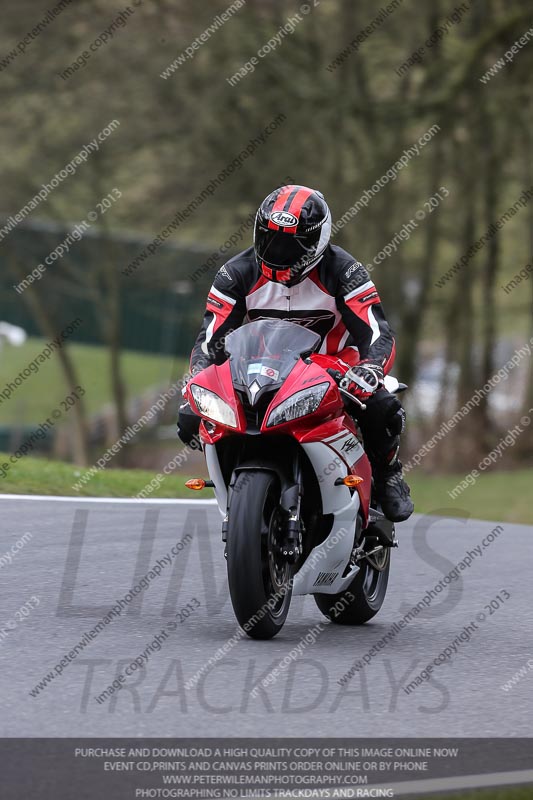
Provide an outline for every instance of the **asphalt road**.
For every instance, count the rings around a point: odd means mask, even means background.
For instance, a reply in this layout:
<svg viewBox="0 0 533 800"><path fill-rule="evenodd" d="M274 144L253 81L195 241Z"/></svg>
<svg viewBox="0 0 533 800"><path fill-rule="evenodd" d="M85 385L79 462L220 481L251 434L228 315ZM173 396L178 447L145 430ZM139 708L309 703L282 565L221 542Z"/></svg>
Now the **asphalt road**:
<svg viewBox="0 0 533 800"><path fill-rule="evenodd" d="M531 697L533 682L533 587L529 562L532 527L505 524L458 579L437 593L428 608L405 624L344 687L337 681L433 588L494 529L497 523L417 516L399 527L400 548L394 552L388 596L380 614L367 626L349 629L327 623L279 672L277 679L253 698L250 690L303 641L309 629L323 620L312 598L295 598L283 632L271 642L240 639L197 685L187 690L184 685L237 630L228 595L217 508L209 503L91 502L0 498L1 527L0 550L0 736L60 736L532 736ZM158 560L165 566L140 594L82 650L33 698L30 692ZM147 664L106 701L95 700L157 636L163 643L153 645ZM408 695L403 688L471 625L451 657ZM500 687L530 660L532 666L509 692ZM32 535L9 561L4 556L27 532ZM165 556L181 540L180 551L169 565Z"/></svg>

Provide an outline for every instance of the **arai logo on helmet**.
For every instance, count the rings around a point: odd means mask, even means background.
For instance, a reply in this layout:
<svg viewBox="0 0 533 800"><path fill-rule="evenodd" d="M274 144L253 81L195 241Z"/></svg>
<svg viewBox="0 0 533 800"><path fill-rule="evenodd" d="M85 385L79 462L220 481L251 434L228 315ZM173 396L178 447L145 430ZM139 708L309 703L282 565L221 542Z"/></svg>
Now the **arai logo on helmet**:
<svg viewBox="0 0 533 800"><path fill-rule="evenodd" d="M275 224L281 227L290 227L297 226L298 222L298 218L291 213L284 211L275 211L270 216L270 220Z"/></svg>

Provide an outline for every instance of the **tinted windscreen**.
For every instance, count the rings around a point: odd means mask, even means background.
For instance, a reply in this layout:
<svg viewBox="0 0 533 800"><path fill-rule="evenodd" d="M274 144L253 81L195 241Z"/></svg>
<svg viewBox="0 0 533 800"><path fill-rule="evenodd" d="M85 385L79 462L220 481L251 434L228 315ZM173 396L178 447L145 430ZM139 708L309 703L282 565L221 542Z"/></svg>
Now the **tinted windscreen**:
<svg viewBox="0 0 533 800"><path fill-rule="evenodd" d="M226 351L229 355L233 379L236 386L250 389L255 381L257 390L283 382L294 366L301 354L315 350L321 340L319 335L302 326L283 320L260 320L244 325L226 337Z"/></svg>

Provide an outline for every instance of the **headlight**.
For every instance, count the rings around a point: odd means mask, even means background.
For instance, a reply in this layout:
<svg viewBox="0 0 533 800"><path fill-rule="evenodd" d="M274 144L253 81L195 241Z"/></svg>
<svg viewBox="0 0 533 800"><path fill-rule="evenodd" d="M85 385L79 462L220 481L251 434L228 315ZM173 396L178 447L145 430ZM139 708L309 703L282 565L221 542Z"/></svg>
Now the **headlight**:
<svg viewBox="0 0 533 800"><path fill-rule="evenodd" d="M229 427L236 428L238 427L236 415L234 411L229 404L213 392L197 385L192 385L191 390L194 400L201 413L210 419Z"/></svg>
<svg viewBox="0 0 533 800"><path fill-rule="evenodd" d="M296 393L275 407L270 414L267 423L267 427L271 427L309 414L316 411L328 389L330 384L325 382Z"/></svg>

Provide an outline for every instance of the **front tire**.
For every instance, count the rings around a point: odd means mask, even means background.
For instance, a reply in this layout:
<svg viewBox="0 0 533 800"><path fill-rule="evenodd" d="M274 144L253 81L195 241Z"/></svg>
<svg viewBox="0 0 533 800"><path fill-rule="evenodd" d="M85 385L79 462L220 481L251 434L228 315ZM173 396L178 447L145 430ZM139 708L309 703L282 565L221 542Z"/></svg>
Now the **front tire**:
<svg viewBox="0 0 533 800"><path fill-rule="evenodd" d="M250 469L240 471L232 491L229 508L227 542L227 570L231 601L238 622L250 637L256 639L271 639L281 630L288 614L292 590L292 570L288 563L282 559L279 552L283 533L283 513L279 503L280 499L279 479L274 473L263 470Z"/></svg>
<svg viewBox="0 0 533 800"><path fill-rule="evenodd" d="M322 594L314 594L315 601L320 611L334 623L342 625L361 625L373 618L379 611L384 601L387 589L390 567L390 548L387 547L380 553L372 557L373 563L365 559L360 562L360 569L350 585L345 591L334 595Z"/></svg>

